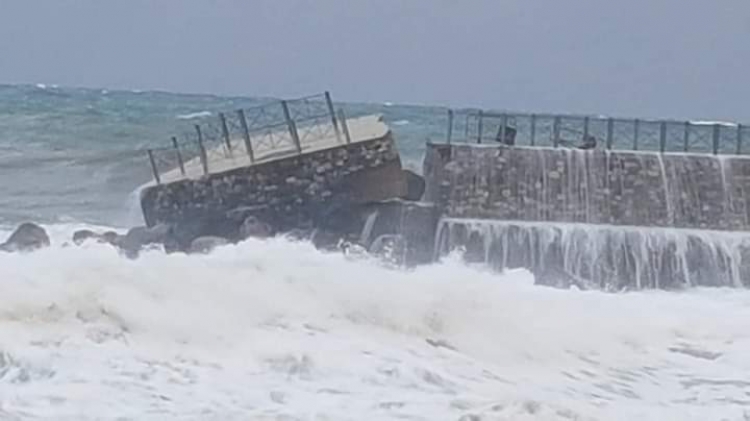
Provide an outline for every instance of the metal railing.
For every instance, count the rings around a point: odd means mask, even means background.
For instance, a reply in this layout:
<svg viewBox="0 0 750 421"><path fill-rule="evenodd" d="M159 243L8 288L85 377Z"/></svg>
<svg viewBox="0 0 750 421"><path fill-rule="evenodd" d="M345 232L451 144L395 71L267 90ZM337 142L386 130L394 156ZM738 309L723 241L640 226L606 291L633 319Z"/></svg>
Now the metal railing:
<svg viewBox="0 0 750 421"><path fill-rule="evenodd" d="M630 119L595 116L498 112L490 112L479 110L448 110L447 143L462 142L495 144L500 143L529 146L540 146L636 150L724 154L745 154L750 152L750 145L744 145L750 138L750 127L741 124L718 122Z"/></svg>
<svg viewBox="0 0 750 421"><path fill-rule="evenodd" d="M281 100L254 107L219 113L215 116L196 120L189 126L183 128L181 133L171 138L167 147L146 149L156 183L179 180L188 177L197 177L284 156L298 155L315 149L318 142L342 144L351 142L345 114L342 108L336 112L329 92L291 100Z"/></svg>

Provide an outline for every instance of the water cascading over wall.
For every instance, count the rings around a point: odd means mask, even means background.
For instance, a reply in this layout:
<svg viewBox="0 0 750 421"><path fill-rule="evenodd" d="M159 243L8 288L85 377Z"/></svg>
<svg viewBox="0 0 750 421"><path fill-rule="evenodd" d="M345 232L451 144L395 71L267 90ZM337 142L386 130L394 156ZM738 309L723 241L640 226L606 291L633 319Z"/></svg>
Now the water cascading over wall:
<svg viewBox="0 0 750 421"><path fill-rule="evenodd" d="M426 199L436 203L444 217L439 226L436 247L438 254L460 246L467 248L467 258L484 261L495 267L525 267L531 269L542 283L573 283L612 289L657 287L666 288L694 285L716 285L735 286L750 285L750 238L750 191L750 160L744 157L556 148L467 145L428 145L424 171L427 182Z"/></svg>

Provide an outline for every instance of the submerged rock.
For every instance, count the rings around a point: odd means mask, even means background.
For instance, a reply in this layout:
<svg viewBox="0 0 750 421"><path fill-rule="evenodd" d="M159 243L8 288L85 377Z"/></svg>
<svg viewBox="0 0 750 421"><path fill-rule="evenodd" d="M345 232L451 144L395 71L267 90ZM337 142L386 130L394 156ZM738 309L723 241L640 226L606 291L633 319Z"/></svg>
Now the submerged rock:
<svg viewBox="0 0 750 421"><path fill-rule="evenodd" d="M283 237L284 237L290 240L297 241L310 241L315 233L315 229L305 229L297 228L284 233L283 232Z"/></svg>
<svg viewBox="0 0 750 421"><path fill-rule="evenodd" d="M208 216L198 217L194 219L183 219L171 226L171 229L164 243L166 252L189 252L193 240L198 238L207 236L224 238L232 242L238 241L239 222L224 215L212 215Z"/></svg>
<svg viewBox="0 0 750 421"><path fill-rule="evenodd" d="M144 247L152 245L162 245L166 242L171 231L170 227L164 224L160 224L153 227L143 227L143 226L131 228L123 237L110 232L106 233L101 237L110 239L113 245L117 246L126 256L133 258L137 257L139 253Z"/></svg>
<svg viewBox="0 0 750 421"><path fill-rule="evenodd" d="M316 249L326 251L337 251L342 241L345 241L344 235L339 232L323 229L315 229L312 233L309 239Z"/></svg>
<svg viewBox="0 0 750 421"><path fill-rule="evenodd" d="M120 235L112 231L108 231L103 233L99 233L86 229L75 231L72 237L72 240L74 244L79 246L86 242L90 240L99 243L103 243L115 245L120 237Z"/></svg>
<svg viewBox="0 0 750 421"><path fill-rule="evenodd" d="M81 230L75 231L72 237L73 244L79 245L83 244L87 240L92 238L96 239L99 235L90 230L85 229Z"/></svg>
<svg viewBox="0 0 750 421"><path fill-rule="evenodd" d="M116 244L116 242L120 236L119 234L113 231L107 231L101 235L101 239L105 242L114 245Z"/></svg>
<svg viewBox="0 0 750 421"><path fill-rule="evenodd" d="M170 232L170 227L164 224L160 224L152 227L135 227L130 229L121 239L121 243L143 246L153 244L163 244L167 238Z"/></svg>
<svg viewBox="0 0 750 421"><path fill-rule="evenodd" d="M0 244L0 251L13 252L26 252L50 246L50 240L46 231L39 225L32 223L23 223L18 227L4 243Z"/></svg>
<svg viewBox="0 0 750 421"><path fill-rule="evenodd" d="M239 237L242 239L246 239L251 237L262 238L266 238L272 236L272 229L270 225L261 221L256 217L251 215L246 218L245 219L239 229Z"/></svg>
<svg viewBox="0 0 750 421"><path fill-rule="evenodd" d="M229 244L230 242L226 239L221 237L213 236L205 236L197 238L192 241L190 246L189 253L197 253L206 254L211 252L217 247Z"/></svg>
<svg viewBox="0 0 750 421"><path fill-rule="evenodd" d="M384 234L377 237L371 244L368 251L373 255L380 257L382 260L399 267L406 264L407 252L408 245L406 240L402 235L396 234Z"/></svg>

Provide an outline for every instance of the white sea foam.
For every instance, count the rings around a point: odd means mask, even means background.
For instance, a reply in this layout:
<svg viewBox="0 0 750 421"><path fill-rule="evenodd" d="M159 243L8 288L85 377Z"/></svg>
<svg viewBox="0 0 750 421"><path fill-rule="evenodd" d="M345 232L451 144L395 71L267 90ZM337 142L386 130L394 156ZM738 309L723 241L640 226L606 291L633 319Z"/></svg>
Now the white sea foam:
<svg viewBox="0 0 750 421"><path fill-rule="evenodd" d="M691 124L696 125L719 125L731 127L736 127L737 125L736 123L721 121L690 121Z"/></svg>
<svg viewBox="0 0 750 421"><path fill-rule="evenodd" d="M556 290L532 285L529 273L521 271L497 275L466 266L453 257L442 263L409 271L391 271L370 260L320 253L307 244L282 240L254 241L222 248L207 256L166 255L150 251L137 260L126 260L108 247L91 245L80 248L58 246L73 227L52 227L53 248L26 255L0 254L0 419L277 420L390 420L394 419L465 420L473 414L484 420L739 420L750 414L749 390L750 293L741 290L697 289L682 293L654 291L624 294Z"/></svg>
<svg viewBox="0 0 750 421"><path fill-rule="evenodd" d="M212 115L213 114L209 111L203 111L199 112L185 114L181 114L176 116L177 119L187 120L199 118L208 117Z"/></svg>
<svg viewBox="0 0 750 421"><path fill-rule="evenodd" d="M398 126L404 126L410 124L410 121L408 120L403 119L401 120L397 120L392 123L393 125Z"/></svg>

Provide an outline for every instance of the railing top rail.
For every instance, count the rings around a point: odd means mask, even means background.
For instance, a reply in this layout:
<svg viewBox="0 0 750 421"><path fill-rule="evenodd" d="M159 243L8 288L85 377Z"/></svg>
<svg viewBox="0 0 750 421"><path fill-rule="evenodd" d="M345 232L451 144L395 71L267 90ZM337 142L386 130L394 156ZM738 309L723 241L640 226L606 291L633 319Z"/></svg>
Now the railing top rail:
<svg viewBox="0 0 750 421"><path fill-rule="evenodd" d="M746 124L733 121L695 119L657 118L634 117L612 116L607 115L587 114L562 113L542 112L537 113L525 111L507 111L485 110L473 108L466 108L456 109L450 108L449 110L456 116L460 115L474 117L501 118L505 116L509 117L519 117L528 118L532 117L552 119L557 117L568 119L586 119L595 120L634 121L636 120L642 123L659 123L663 122L669 124L688 124L699 126L711 126L715 125L724 126L749 126Z"/></svg>
<svg viewBox="0 0 750 421"><path fill-rule="evenodd" d="M281 100L275 99L266 99L264 103L247 107L239 107L246 112L250 112L274 106L278 106ZM300 97L282 100L289 103L299 102L312 99L318 98L325 99L325 93L319 93L321 94L316 94Z"/></svg>
<svg viewBox="0 0 750 421"><path fill-rule="evenodd" d="M295 150L298 155L310 148L320 147L328 142L343 143L342 132L349 134L342 110L337 114L328 91L322 93L284 100L267 100L258 105L240 108L192 120L180 129L178 134L171 137L171 146L146 148L157 183L165 179L162 175L169 171L169 181L174 179L175 166L179 165L182 177L209 174L214 168L219 169L256 163L259 155L264 159L287 149ZM195 164L199 162L200 168Z"/></svg>
<svg viewBox="0 0 750 421"><path fill-rule="evenodd" d="M631 118L596 115L540 113L469 109L448 109L448 129L446 138L448 142L492 143L497 142L513 145L568 147L587 149L650 150L662 152L681 152L743 155L750 152L744 145L746 139L750 139L750 126L726 121Z"/></svg>
<svg viewBox="0 0 750 421"><path fill-rule="evenodd" d="M325 93L322 93L318 94L314 94L306 96L285 100L288 102L295 102L308 100L313 99L320 98L324 100L325 98Z"/></svg>

